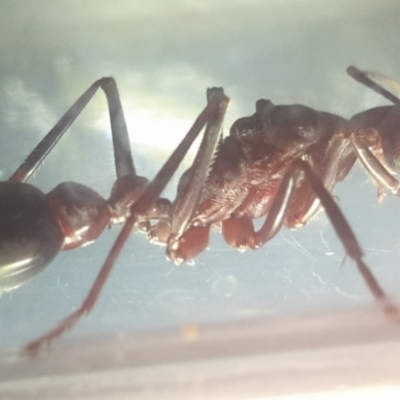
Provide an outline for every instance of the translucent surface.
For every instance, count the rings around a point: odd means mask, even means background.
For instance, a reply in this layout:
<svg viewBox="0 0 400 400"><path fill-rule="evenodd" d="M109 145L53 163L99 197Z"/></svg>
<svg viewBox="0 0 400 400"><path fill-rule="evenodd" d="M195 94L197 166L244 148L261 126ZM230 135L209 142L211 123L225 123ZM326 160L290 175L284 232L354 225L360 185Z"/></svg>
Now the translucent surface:
<svg viewBox="0 0 400 400"><path fill-rule="evenodd" d="M111 74L118 82L129 127L136 165L139 173L152 178L205 104L205 89L210 86L222 86L233 101L225 124L225 134L237 117L253 114L256 99L269 98L276 104L299 103L348 117L358 112L388 102L347 76L345 70L350 64L369 70L375 70L400 79L399 2L395 0L322 1L318 0L228 1L92 1L86 5L77 1L10 2L3 4L0 16L0 176L6 180L74 100L97 78ZM344 252L325 215L321 214L306 227L298 231L284 230L261 250L242 254L228 247L218 233L213 234L209 249L196 259L193 264L178 268L166 260L163 249L148 243L144 235L136 234L127 244L99 301L92 313L53 346L64 346L70 339L107 335L112 337L123 332L151 332L162 327L176 327L182 324L244 320L259 316L278 316L370 307L379 312L354 265L347 260L342 266ZM79 305L89 289L119 230L115 227L90 246L62 254L38 277L19 289L0 297L0 347L20 346L50 328ZM335 189L341 206L364 247L367 261L386 290L395 298L399 296L400 271L398 267L400 235L397 221L400 216L399 200L389 196L381 207L376 205L376 190L360 167L356 166L347 179ZM73 180L90 185L106 197L115 178L106 105L100 93L54 151L31 182L46 192L62 181ZM176 177L164 195L172 198L175 193Z"/></svg>
<svg viewBox="0 0 400 400"><path fill-rule="evenodd" d="M397 398L400 391L399 381L400 365L398 354L400 347L398 326L385 321L375 313L358 312L285 319L255 319L245 324L239 322L214 325L190 326L144 334L120 335L110 340L76 340L63 348L58 347L34 360L25 359L12 364L13 354L9 353L5 359L10 362L0 364L0 392L3 398L14 400L30 398L45 399L81 399L94 398L103 400L139 398L143 400L164 399L168 400L227 399L231 400L248 399L323 399L342 398L346 399Z"/></svg>

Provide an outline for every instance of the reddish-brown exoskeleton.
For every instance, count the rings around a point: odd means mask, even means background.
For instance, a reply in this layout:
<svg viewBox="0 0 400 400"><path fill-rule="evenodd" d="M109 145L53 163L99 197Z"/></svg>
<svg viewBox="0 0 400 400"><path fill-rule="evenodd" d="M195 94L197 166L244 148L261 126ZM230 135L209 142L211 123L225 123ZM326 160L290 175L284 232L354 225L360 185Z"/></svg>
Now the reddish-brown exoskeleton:
<svg viewBox="0 0 400 400"><path fill-rule="evenodd" d="M151 240L165 243L168 257L178 263L194 258L207 247L212 225L221 226L224 238L230 245L239 249L257 249L271 239L283 225L293 228L304 226L322 205L346 250L347 255L353 259L374 296L383 303L387 313L397 313L397 307L390 302L364 262L362 250L351 228L331 195L336 183L344 179L358 157L381 190L386 189L398 194L399 184L388 169L398 172L397 132L400 126L398 99L368 78L367 74L350 67L348 71L352 76L391 100L395 105L372 109L361 113L348 120L330 113L317 111L301 105L274 105L270 100L257 100L255 115L236 120L227 138L220 137L222 123L229 101L221 88L213 88L207 91L208 103L188 133L152 182L137 175L133 163L126 126L117 88L112 78L104 78L94 83L73 105L8 181L0 183L0 290L10 290L21 285L45 268L60 250L78 247L95 240L109 224L125 223L87 297L79 308L56 327L29 344L24 349L31 354L73 326L82 315L89 312L95 303L122 248L132 231L140 227L148 229ZM46 195L26 182L100 87L105 91L109 105L117 179L107 201L90 188L71 182L61 184ZM195 138L206 125L199 150L191 167L181 178L176 199L173 203L159 197ZM255 232L252 219L266 217L262 227Z"/></svg>

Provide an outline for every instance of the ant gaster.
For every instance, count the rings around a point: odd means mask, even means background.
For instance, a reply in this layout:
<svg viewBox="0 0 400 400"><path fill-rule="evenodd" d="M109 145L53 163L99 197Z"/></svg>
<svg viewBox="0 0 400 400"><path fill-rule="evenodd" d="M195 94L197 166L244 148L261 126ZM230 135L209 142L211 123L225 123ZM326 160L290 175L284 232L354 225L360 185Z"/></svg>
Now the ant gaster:
<svg viewBox="0 0 400 400"><path fill-rule="evenodd" d="M317 111L302 105L274 105L270 100L257 100L255 114L235 121L228 137L222 138L221 127L229 102L221 87L207 90L207 104L187 134L152 181L137 175L132 158L128 134L117 86L112 78L103 78L95 82L72 106L11 177L0 185L0 291L10 291L20 286L43 270L61 250L72 249L93 241L110 225L120 223L124 225L86 298L78 309L55 327L25 347L26 353L35 354L39 348L73 327L80 317L92 309L125 243L132 232L140 228L146 230L151 240L166 244L167 256L177 264L194 258L208 246L211 226L220 226L226 242L237 249L257 249L274 237L283 225L293 229L305 225L323 206L349 257L353 259L371 292L383 304L387 314L398 315L398 307L389 300L363 260L363 252L352 230L331 194L335 185L346 177L357 159L361 161L374 182L378 184L380 194L387 190L399 195L399 184L390 171L400 172L400 144L398 132L400 127L399 100L374 81L386 79L382 75L362 72L351 66L347 71L352 77L386 97L395 105L374 108L360 113L348 120L330 113ZM110 116L117 179L107 201L89 187L73 182L62 183L47 194L26 182L92 98L98 88L102 88L107 98ZM203 138L193 164L179 181L177 198L172 202L159 197L191 145L204 127ZM266 217L259 231L254 229L252 219Z"/></svg>

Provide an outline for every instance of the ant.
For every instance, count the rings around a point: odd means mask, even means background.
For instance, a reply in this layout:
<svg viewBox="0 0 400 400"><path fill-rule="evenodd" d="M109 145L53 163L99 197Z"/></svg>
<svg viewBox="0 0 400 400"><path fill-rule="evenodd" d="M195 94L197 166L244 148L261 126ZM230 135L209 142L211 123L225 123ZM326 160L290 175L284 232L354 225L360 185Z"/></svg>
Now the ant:
<svg viewBox="0 0 400 400"><path fill-rule="evenodd" d="M399 156L400 144L396 135L400 127L399 100L375 81L386 81L383 75L362 72L354 67L348 67L349 75L389 99L394 105L379 107L362 112L348 120L334 114L314 110L302 105L275 105L269 100L257 100L255 113L251 116L238 119L231 127L229 136L223 138L221 126L230 100L221 88L207 89L207 104L181 142L152 181L137 175L131 152L128 133L118 90L114 78L103 78L93 83L78 99L36 147L8 181L0 182L0 291L10 291L22 285L42 271L61 250L73 249L94 241L109 225L124 224L91 289L80 307L51 330L27 345L23 350L30 355L36 354L40 348L73 327L80 318L91 311L124 245L131 233L139 229L146 231L150 240L165 244L167 256L177 264L193 259L208 246L210 231L213 226L220 228L227 243L240 250L259 248L273 238L284 225L290 228L302 228L323 207L345 249L346 254L353 259L374 297L382 303L387 314L397 316L400 310L389 299L363 260L363 252L353 231L335 201L332 194L335 185L347 176L358 158L378 187L380 196L387 190L400 195L400 186L391 171L400 172ZM107 97L110 117L116 173L116 180L107 201L90 188L76 182L63 182L47 194L26 183L95 94L100 87ZM160 196L195 139L204 128L203 138L193 164L179 180L177 198L172 202ZM266 217L259 231L254 230L252 219Z"/></svg>

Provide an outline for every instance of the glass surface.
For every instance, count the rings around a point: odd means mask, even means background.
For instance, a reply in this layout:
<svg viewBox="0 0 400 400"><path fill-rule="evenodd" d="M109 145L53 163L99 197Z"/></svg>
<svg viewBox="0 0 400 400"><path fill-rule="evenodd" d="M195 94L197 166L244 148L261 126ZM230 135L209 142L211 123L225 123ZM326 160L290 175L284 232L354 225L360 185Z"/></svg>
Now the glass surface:
<svg viewBox="0 0 400 400"><path fill-rule="evenodd" d="M356 113L389 102L347 76L346 67L352 65L400 79L399 2L395 0L322 1L318 0L220 1L96 1L41 1L31 2L2 2L0 17L0 178L7 179L80 94L99 77L111 75L117 79L128 124L136 166L140 174L152 178L190 126L204 105L206 87L222 86L232 101L224 126L225 136L236 118L253 114L255 101L261 98L271 99L275 104L302 104L348 118ZM258 251L239 252L229 247L217 231L212 234L209 249L187 265L176 267L166 259L163 248L149 243L144 234L134 234L126 245L94 310L52 346L61 348L76 338L109 337L128 332L154 333L159 328L178 327L184 324L251 320L255 317L276 317L369 308L380 313L353 262L344 258L344 251L325 214L321 212L305 228L295 231L285 229ZM48 330L79 306L92 284L120 229L114 226L90 246L60 254L43 273L22 287L0 297L0 348L17 348ZM389 195L381 205L377 206L377 190L358 163L343 183L336 185L335 196L364 248L367 262L386 291L399 300L400 271L399 267L400 235L397 221L400 216L399 199ZM51 154L30 182L46 192L62 181L76 181L91 186L107 198L114 180L114 169L108 114L103 94L99 93ZM179 177L194 157L192 151L164 194L173 199Z"/></svg>

